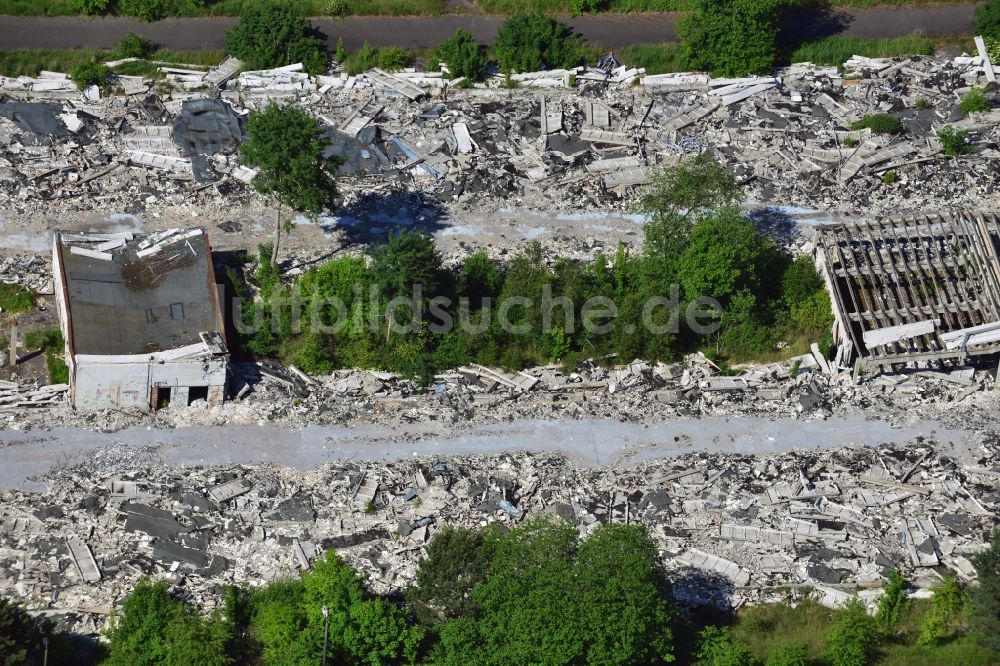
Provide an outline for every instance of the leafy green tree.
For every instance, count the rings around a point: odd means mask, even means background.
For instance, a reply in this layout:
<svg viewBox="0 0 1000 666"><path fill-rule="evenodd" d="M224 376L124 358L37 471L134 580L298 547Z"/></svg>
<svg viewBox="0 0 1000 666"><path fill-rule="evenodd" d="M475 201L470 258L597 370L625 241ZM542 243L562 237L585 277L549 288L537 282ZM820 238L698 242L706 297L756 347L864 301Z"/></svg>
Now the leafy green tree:
<svg viewBox="0 0 1000 666"><path fill-rule="evenodd" d="M771 239L762 235L740 209L733 207L722 207L697 223L692 229L687 247L678 260L678 279L688 297L710 296L725 304L737 293L744 290L756 295L761 294L771 281L764 282L765 277L773 274L782 258Z"/></svg>
<svg viewBox="0 0 1000 666"><path fill-rule="evenodd" d="M1000 530L995 530L988 548L974 556L972 562L976 570L979 585L971 589L971 598L972 622L977 634L984 645L996 651L1000 651Z"/></svg>
<svg viewBox="0 0 1000 666"><path fill-rule="evenodd" d="M444 664L511 664L538 663L542 654L546 663L655 664L673 660L669 622L675 612L656 548L643 527L612 525L602 526L581 544L576 529L566 523L533 519L496 540L488 577L471 591L472 606L461 616L447 620L439 626L440 642L432 659Z"/></svg>
<svg viewBox="0 0 1000 666"><path fill-rule="evenodd" d="M876 620L868 615L863 604L854 599L842 610L838 612L834 624L826 638L826 644L823 657L832 666L865 666L871 663L879 640L880 633Z"/></svg>
<svg viewBox="0 0 1000 666"><path fill-rule="evenodd" d="M907 603L906 588L906 581L898 569L894 569L888 573L888 581L884 588L884 594L879 600L875 618L883 633L888 634L894 631L898 624L902 613Z"/></svg>
<svg viewBox="0 0 1000 666"><path fill-rule="evenodd" d="M492 531L474 530L458 527L445 527L433 537L427 549L427 556L420 561L414 585L407 590L407 600L414 608L421 621L430 624L436 621L466 615L472 607L470 595L473 589L487 577L496 537Z"/></svg>
<svg viewBox="0 0 1000 666"><path fill-rule="evenodd" d="M233 55L243 61L249 69L265 69L301 62L308 73L317 74L325 72L328 65L324 42L312 34L308 22L296 14L292 5L265 0L261 0L244 6L238 25L226 32L226 49Z"/></svg>
<svg viewBox="0 0 1000 666"><path fill-rule="evenodd" d="M130 32L124 37L119 42L117 50L118 54L124 58L132 58L147 59L156 49L156 45L151 41L139 35Z"/></svg>
<svg viewBox="0 0 1000 666"><path fill-rule="evenodd" d="M489 258L485 251L480 250L472 254L464 260L457 278L458 295L469 298L471 308L478 308L485 297L496 297L503 285L503 276L498 264Z"/></svg>
<svg viewBox="0 0 1000 666"><path fill-rule="evenodd" d="M781 299L789 308L804 301L817 292L826 289L823 280L816 269L815 263L810 256L800 256L790 263L782 276L781 285Z"/></svg>
<svg viewBox="0 0 1000 666"><path fill-rule="evenodd" d="M165 580L153 583L143 578L125 600L120 615L115 617L106 635L108 639L108 659L104 663L110 666L225 666L233 662L227 652L229 625L218 617L202 618L191 608L184 603L171 597Z"/></svg>
<svg viewBox="0 0 1000 666"><path fill-rule="evenodd" d="M436 249L432 238L426 234L416 233L403 229L399 233L390 235L386 244L376 247L372 253L374 259L372 270L374 281L380 288L386 297L411 296L413 285L420 285L424 296L428 298L438 294L442 281L442 269L441 258Z"/></svg>
<svg viewBox="0 0 1000 666"><path fill-rule="evenodd" d="M983 4L977 8L976 13L975 28L974 26L975 34L1000 39L1000 0L988 0Z"/></svg>
<svg viewBox="0 0 1000 666"><path fill-rule="evenodd" d="M254 188L260 193L273 195L278 202L272 258L272 263L276 263L279 250L281 229L281 205L286 204L294 210L314 215L335 204L337 193L335 180L328 169L332 164L323 156L328 143L316 119L297 106L269 104L263 111L252 113L247 123L248 140L239 148L243 163L260 168L260 172L253 181Z"/></svg>
<svg viewBox="0 0 1000 666"><path fill-rule="evenodd" d="M538 14L515 14L506 20L501 27L493 44L493 49L500 67L505 73L535 71L549 67L571 67L577 65L582 59L582 52L579 40L576 36L571 36L569 27L549 17Z"/></svg>
<svg viewBox="0 0 1000 666"><path fill-rule="evenodd" d="M478 44L470 33L458 27L455 33L444 41L437 47L436 54L439 60L445 63L451 76L455 78L462 77L466 78L466 85L470 85L481 76L486 61L483 48Z"/></svg>
<svg viewBox="0 0 1000 666"><path fill-rule="evenodd" d="M682 45L682 56L689 68L708 71L718 76L745 76L749 74L767 74L773 71L777 54L778 23L782 4L781 0L692 0L688 11L679 21L677 29Z"/></svg>
<svg viewBox="0 0 1000 666"><path fill-rule="evenodd" d="M749 648L739 641L734 640L729 630L715 626L708 626L699 633L699 646L697 654L700 664L707 666L754 666L758 663Z"/></svg>
<svg viewBox="0 0 1000 666"><path fill-rule="evenodd" d="M923 618L918 643L922 645L932 646L941 643L948 635L952 629L952 625L959 617L967 607L968 597L953 575L945 575L939 585L935 586L930 609Z"/></svg>
<svg viewBox="0 0 1000 666"><path fill-rule="evenodd" d="M702 154L657 172L642 193L638 209L648 217L644 230L646 253L666 261L676 259L685 247L694 224L716 208L736 203L742 194L731 170L719 164L709 154Z"/></svg>
<svg viewBox="0 0 1000 666"><path fill-rule="evenodd" d="M810 662L807 646L802 643L794 643L778 649L768 656L765 662L765 666L808 666Z"/></svg>
<svg viewBox="0 0 1000 666"><path fill-rule="evenodd" d="M69 76L79 90L83 90L91 85L95 85L104 90L109 87L112 75L111 71L104 65L100 63L81 63L72 69Z"/></svg>
<svg viewBox="0 0 1000 666"><path fill-rule="evenodd" d="M647 664L673 661L673 638L670 624L675 614L671 589L659 557L658 548L644 527L636 525L604 524L581 544L576 555L573 582L581 590L574 605L579 609L579 620L584 639L585 662L592 665Z"/></svg>

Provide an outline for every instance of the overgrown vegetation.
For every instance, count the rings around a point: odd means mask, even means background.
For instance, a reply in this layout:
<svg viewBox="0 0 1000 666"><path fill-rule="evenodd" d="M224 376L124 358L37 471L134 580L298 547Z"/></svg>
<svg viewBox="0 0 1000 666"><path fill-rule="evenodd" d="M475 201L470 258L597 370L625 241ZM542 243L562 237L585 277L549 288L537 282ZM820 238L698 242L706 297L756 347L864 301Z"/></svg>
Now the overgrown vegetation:
<svg viewBox="0 0 1000 666"><path fill-rule="evenodd" d="M18 284L9 284L0 280L0 313L7 314L15 314L30 311L35 307L35 298L33 293L29 290Z"/></svg>
<svg viewBox="0 0 1000 666"><path fill-rule="evenodd" d="M233 55L243 61L248 69L265 69L301 62L307 72L314 74L324 73L328 65L328 58L323 40L313 35L307 21L296 14L289 5L268 0L249 4L240 15L240 22L226 33L226 48Z"/></svg>
<svg viewBox="0 0 1000 666"><path fill-rule="evenodd" d="M64 50L24 50L0 51L0 75L13 77L20 76L37 76L41 70L69 72L79 65L113 60L130 56L119 50L109 51L94 49L66 49ZM156 71L156 62L196 65L206 67L216 65L225 57L222 51L174 51L159 49L148 55L144 61L123 64L112 69L113 73L126 74L139 74L153 78L161 77L162 73Z"/></svg>
<svg viewBox="0 0 1000 666"><path fill-rule="evenodd" d="M95 16L110 14L143 18L150 16L170 17L223 16L239 16L250 2L245 0L121 0L117 2L113 0L0 0L0 14L15 15L70 15L81 14ZM416 15L438 15L444 13L444 0L290 0L285 4L300 17L364 15L384 15L393 16Z"/></svg>
<svg viewBox="0 0 1000 666"><path fill-rule="evenodd" d="M546 68L564 68L579 65L583 58L584 53L580 38L572 34L568 26L549 17L538 14L516 14L503 23L492 46L493 51L500 69L506 73L535 71Z"/></svg>
<svg viewBox="0 0 1000 666"><path fill-rule="evenodd" d="M205 617L171 594L166 582L139 581L106 631L108 665L312 666L325 660L332 664L419 664L520 666L527 663L649 666L671 662L716 666L926 666L939 665L986 666L996 663L996 625L1000 598L995 594L1000 577L1000 533L974 561L981 584L970 593L948 576L929 599L905 599L906 581L892 573L873 617L857 600L836 611L808 599L744 607L732 617L707 608L678 613L656 544L643 525L602 524L585 537L568 522L535 518L508 531L492 526L478 530L446 526L435 535L417 569L415 582L399 598L387 599L370 594L362 577L331 550L297 579L279 580L254 589L227 587L222 590L220 608ZM37 658L41 636L50 636L55 663L94 664L94 660L67 657L64 635L0 600L0 656Z"/></svg>
<svg viewBox="0 0 1000 666"><path fill-rule="evenodd" d="M935 44L930 38L915 35L883 39L863 39L834 35L798 45L791 53L788 60L792 62L810 62L820 65L831 65L840 67L855 54L875 58L885 58L906 55L933 55Z"/></svg>
<svg viewBox="0 0 1000 666"><path fill-rule="evenodd" d="M620 50L618 54L623 64L636 68L645 68L647 74L656 74L678 72L684 71L685 65L682 46L678 43L667 42L659 45L645 44L630 45Z"/></svg>
<svg viewBox="0 0 1000 666"><path fill-rule="evenodd" d="M878 113L867 116L851 125L851 130L869 129L876 134L895 134L900 132L902 128L902 122L897 117L882 113Z"/></svg>
<svg viewBox="0 0 1000 666"><path fill-rule="evenodd" d="M83 90L93 84L102 90L106 90L111 85L112 73L106 65L99 63L82 63L77 65L70 71L69 76L78 89Z"/></svg>
<svg viewBox="0 0 1000 666"><path fill-rule="evenodd" d="M648 216L645 251L633 254L620 246L613 256L600 255L592 261L559 260L547 265L537 243L503 265L478 252L454 270L445 270L429 236L403 231L372 251L370 266L363 257L344 257L315 266L293 281L282 284L267 258L272 248L261 248L260 299L242 306L246 348L257 355L276 355L312 373L326 373L337 367L380 367L417 378L470 362L513 368L558 361L571 368L585 358L617 354L619 358L672 359L697 348L738 361L774 354L776 342L787 339L793 352L805 352L810 342L822 341L832 322L828 295L810 259L794 261L776 248L734 204L742 196L731 172L703 155L658 174L641 200L641 212ZM704 297L718 301L720 312L699 304ZM689 311L711 330L703 331L689 322ZM412 297L412 304L389 307L400 297ZM304 313L293 324L293 311Z"/></svg>
<svg viewBox="0 0 1000 666"><path fill-rule="evenodd" d="M156 45L151 41L139 35L130 32L119 41L117 52L124 58L134 58L145 59L150 57L156 50Z"/></svg>
<svg viewBox="0 0 1000 666"><path fill-rule="evenodd" d="M782 0L691 0L689 11L678 21L677 32L682 44L684 61L690 69L709 71L718 76L745 76L749 74L771 74L777 60L778 23L782 4Z"/></svg>
<svg viewBox="0 0 1000 666"><path fill-rule="evenodd" d="M29 350L41 349L45 356L49 383L55 384L68 383L68 367L63 357L65 346L61 330L56 328L33 331L26 333L23 340L23 346Z"/></svg>
<svg viewBox="0 0 1000 666"><path fill-rule="evenodd" d="M968 132L951 124L942 128L937 135L943 151L946 156L956 156L973 152L973 147L969 141Z"/></svg>
<svg viewBox="0 0 1000 666"><path fill-rule="evenodd" d="M966 115L973 112L983 112L988 111L990 107L986 99L983 88L977 87L973 87L971 90L963 95L960 100L959 106L962 111Z"/></svg>

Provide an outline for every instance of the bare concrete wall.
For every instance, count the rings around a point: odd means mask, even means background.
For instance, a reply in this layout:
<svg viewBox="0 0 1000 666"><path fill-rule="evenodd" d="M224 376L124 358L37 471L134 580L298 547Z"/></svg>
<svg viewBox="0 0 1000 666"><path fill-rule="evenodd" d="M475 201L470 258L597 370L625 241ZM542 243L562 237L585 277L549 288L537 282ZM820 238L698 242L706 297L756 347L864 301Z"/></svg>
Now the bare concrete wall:
<svg viewBox="0 0 1000 666"><path fill-rule="evenodd" d="M226 380L226 360L219 359L164 362L149 362L145 356L135 356L136 362L115 363L85 362L77 364L74 405L78 409L125 408L131 407L149 409L151 392L153 386L171 389L171 402L186 405L190 387L209 387L209 404L221 402Z"/></svg>

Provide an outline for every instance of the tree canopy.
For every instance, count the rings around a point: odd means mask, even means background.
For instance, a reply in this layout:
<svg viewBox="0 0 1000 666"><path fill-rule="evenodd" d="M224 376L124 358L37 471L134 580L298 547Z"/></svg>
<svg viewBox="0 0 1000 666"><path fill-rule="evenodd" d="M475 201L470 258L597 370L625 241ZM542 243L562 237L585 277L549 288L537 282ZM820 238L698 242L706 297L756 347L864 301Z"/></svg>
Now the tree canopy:
<svg viewBox="0 0 1000 666"><path fill-rule="evenodd" d="M683 48L682 55L689 68L711 72L717 76L729 76L738 77L753 74L768 74L772 72L777 55L778 23L783 0L691 0L689 11L680 19L677 29Z"/></svg>
<svg viewBox="0 0 1000 666"><path fill-rule="evenodd" d="M976 17L974 29L976 34L995 39L1000 41L1000 0L988 0L976 9Z"/></svg>
<svg viewBox="0 0 1000 666"><path fill-rule="evenodd" d="M297 14L289 4L263 0L258 0L243 7L238 24L226 33L226 49L233 55L243 61L249 69L267 69L301 62L306 70L313 75L327 71L328 59L323 40L312 34L308 22Z"/></svg>

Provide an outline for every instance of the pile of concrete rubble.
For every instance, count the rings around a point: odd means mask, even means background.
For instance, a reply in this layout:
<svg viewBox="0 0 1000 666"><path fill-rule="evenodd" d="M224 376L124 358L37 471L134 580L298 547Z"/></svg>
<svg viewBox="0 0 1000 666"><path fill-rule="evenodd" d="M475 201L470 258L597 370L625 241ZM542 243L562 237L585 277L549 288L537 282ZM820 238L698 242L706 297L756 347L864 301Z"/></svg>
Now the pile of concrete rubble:
<svg viewBox="0 0 1000 666"><path fill-rule="evenodd" d="M343 462L304 472L278 467L172 468L157 464L155 454L123 442L100 450L75 468L54 470L42 495L12 490L0 494L0 596L17 598L35 609L62 616L78 631L95 634L108 613L143 575L166 578L190 601L207 610L219 603L220 583L258 584L306 571L324 550L334 549L365 575L376 593L394 593L412 582L418 562L434 533L446 525L510 527L536 516L559 516L586 534L605 522L646 524L651 529L683 599L720 598L731 604L760 600L784 586L814 585L826 603L842 603L853 587L877 583L889 568L898 567L922 585L951 572L966 582L976 575L969 561L998 521L1000 470L982 464L964 465L936 451L931 441L905 447L753 456L702 453L622 467L581 468L560 455L515 453L492 456L377 463Z"/></svg>
<svg viewBox="0 0 1000 666"><path fill-rule="evenodd" d="M975 204L981 207L996 199L1000 109L963 116L957 101L970 87L983 84L994 107L998 100L987 59L962 56L952 59L920 57L879 60L856 57L848 62L848 74L803 63L784 69L774 78L715 79L699 74L644 75L640 70L583 68L518 75L520 89L496 90L495 81L468 90L448 88L440 72L370 72L356 77L340 74L312 77L295 65L265 72L236 72L240 63L231 59L208 72L167 67L168 85L125 86L121 94L96 100L73 91L56 72L37 79L0 79L0 196L22 213L57 202L71 210L99 203L133 214L153 205L249 198L254 171L237 163L246 114L273 101L303 105L328 129L330 152L345 158L339 169L345 205L363 205L372 192L415 191L442 204L491 209L522 206L565 211L625 209L630 190L647 182L654 169L706 149L735 170L756 202L871 213ZM976 154L952 160L943 155L935 133L949 123L969 130ZM906 132L891 137L849 127L872 113L889 113L901 118ZM881 178L891 170L897 177L890 185ZM332 215L326 224L350 223Z"/></svg>

